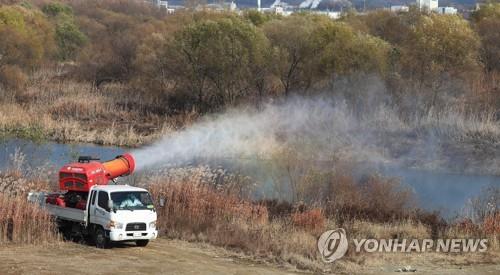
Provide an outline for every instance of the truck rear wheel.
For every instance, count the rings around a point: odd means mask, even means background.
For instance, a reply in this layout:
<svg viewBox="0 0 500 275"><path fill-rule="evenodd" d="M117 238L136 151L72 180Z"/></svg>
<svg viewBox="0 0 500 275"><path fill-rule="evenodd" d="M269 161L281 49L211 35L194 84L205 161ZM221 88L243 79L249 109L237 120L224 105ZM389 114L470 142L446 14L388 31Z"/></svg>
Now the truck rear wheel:
<svg viewBox="0 0 500 275"><path fill-rule="evenodd" d="M106 237L104 229L101 227L97 227L94 233L94 241L97 248L105 249L110 247L110 242L108 238Z"/></svg>
<svg viewBox="0 0 500 275"><path fill-rule="evenodd" d="M148 245L149 241L150 240L137 240L136 243L136 245L140 247L144 247Z"/></svg>
<svg viewBox="0 0 500 275"><path fill-rule="evenodd" d="M64 227L60 227L59 229L62 234L64 240L67 241L72 241L72 234L71 227L65 226Z"/></svg>

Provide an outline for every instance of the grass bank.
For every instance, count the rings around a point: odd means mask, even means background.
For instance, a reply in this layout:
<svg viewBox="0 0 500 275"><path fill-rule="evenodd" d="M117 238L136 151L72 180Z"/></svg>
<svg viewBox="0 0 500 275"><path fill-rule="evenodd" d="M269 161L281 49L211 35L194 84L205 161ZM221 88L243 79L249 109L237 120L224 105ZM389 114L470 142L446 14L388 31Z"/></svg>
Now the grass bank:
<svg viewBox="0 0 500 275"><path fill-rule="evenodd" d="M0 101L0 136L6 138L11 137L24 138L37 141L50 140L60 142L77 142L124 146L137 146L156 140L174 127L175 119L151 112L153 103L145 101L140 95L135 95L124 86L119 84L105 85L99 89L89 83L76 82L72 80L59 79L54 71L41 71L34 75L24 90L13 92L13 98L3 97Z"/></svg>

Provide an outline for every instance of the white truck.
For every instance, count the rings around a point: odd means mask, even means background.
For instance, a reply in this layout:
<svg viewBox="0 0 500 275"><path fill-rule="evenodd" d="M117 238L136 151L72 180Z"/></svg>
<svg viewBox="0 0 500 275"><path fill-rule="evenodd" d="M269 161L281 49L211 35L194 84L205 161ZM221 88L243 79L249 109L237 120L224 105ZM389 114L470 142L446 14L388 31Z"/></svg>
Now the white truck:
<svg viewBox="0 0 500 275"><path fill-rule="evenodd" d="M84 209L65 207L55 204L47 203L47 198L50 194L31 192L28 198L31 202L39 203L43 207L52 215L56 218L60 229L66 239L70 239L81 238L95 243L96 247L101 248L108 248L113 242L134 241L139 246L146 246L149 241L158 237L158 233L156 226L157 214L148 191L141 188L124 185L94 185L90 188Z"/></svg>

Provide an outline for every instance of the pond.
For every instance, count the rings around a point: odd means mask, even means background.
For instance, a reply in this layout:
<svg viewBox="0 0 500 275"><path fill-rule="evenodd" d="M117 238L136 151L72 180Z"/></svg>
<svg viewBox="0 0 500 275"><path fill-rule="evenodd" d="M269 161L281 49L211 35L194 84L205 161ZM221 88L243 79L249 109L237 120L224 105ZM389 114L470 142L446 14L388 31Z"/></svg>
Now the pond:
<svg viewBox="0 0 500 275"><path fill-rule="evenodd" d="M400 178L403 183L411 187L417 197L419 205L428 210L438 210L447 218L459 213L470 198L478 195L482 189L492 185L500 187L500 176L451 174L432 171L423 171L399 167L379 166L375 170L386 176L392 176ZM61 144L52 142L36 143L30 141L17 139L0 141L0 170L7 169L16 150L25 154L24 164L29 167L52 166L56 169L63 164L76 160L79 155L89 155L104 160L108 160L127 151L123 148L110 146L101 146L89 144ZM250 168L244 170L251 171L266 166L253 163Z"/></svg>
<svg viewBox="0 0 500 275"><path fill-rule="evenodd" d="M409 185L416 195L420 206L429 210L438 210L446 217L451 217L460 213L468 201L472 198L478 196L483 189L490 186L500 187L500 177L496 176L482 175L470 175L456 174L440 172L398 168L394 167L385 167L380 169L381 174L393 176L400 178L403 183Z"/></svg>
<svg viewBox="0 0 500 275"><path fill-rule="evenodd" d="M109 160L125 152L125 149L111 146L102 146L90 144L63 144L52 142L35 143L31 141L19 139L10 139L6 140L0 141L0 170L4 170L8 168L17 150L18 151L25 155L24 164L28 167L36 168L34 167L49 165L59 167L66 163L76 160L79 156L87 155L97 157L103 160Z"/></svg>

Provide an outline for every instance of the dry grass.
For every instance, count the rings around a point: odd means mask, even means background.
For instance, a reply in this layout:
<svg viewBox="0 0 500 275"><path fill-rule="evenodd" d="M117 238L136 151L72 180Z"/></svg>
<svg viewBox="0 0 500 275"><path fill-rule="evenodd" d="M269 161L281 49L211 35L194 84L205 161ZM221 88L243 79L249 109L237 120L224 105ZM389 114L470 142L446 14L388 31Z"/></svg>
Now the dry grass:
<svg viewBox="0 0 500 275"><path fill-rule="evenodd" d="M478 224L467 218L459 220L453 223L448 227L444 233L445 236L451 238L463 239L472 238L488 238L488 246L489 250L496 252L500 252L500 213L497 212L485 218L483 222Z"/></svg>
<svg viewBox="0 0 500 275"><path fill-rule="evenodd" d="M338 220L333 216L326 216L326 211L320 207L313 207L304 203L294 204L274 202L254 202L241 196L234 179L218 170L211 170L205 167L186 169L178 169L167 176L142 179L137 180L147 183L157 207L159 229L162 235L167 237L199 242L204 242L223 247L245 254L249 257L279 263L287 263L302 269L320 272L333 268L335 272L353 273L367 266L376 266L394 261L409 262L419 262L422 257L418 255L414 257L408 256L403 259L397 255L386 255L350 252L344 259L334 266L323 263L317 252L316 242L319 235L327 229L343 227L348 233L348 238L402 239L457 238L489 238L490 250L483 258L474 255L474 259L467 259L461 254L454 256L435 255L429 259L443 258L450 264L491 262L498 254L499 215L485 217L483 224L475 224L468 220L449 225L438 236L434 236L431 224L415 215L410 215L403 219L391 219L386 222L370 221L361 216ZM57 240L55 224L46 213L37 207L27 203L24 196L0 193L0 243L49 243ZM33 181L39 183L35 188L42 188L45 183ZM162 198L166 201L163 207L159 203ZM23 180L23 175L16 175L17 179Z"/></svg>
<svg viewBox="0 0 500 275"><path fill-rule="evenodd" d="M31 179L23 176L14 171L0 172L0 194L8 196L18 196L25 197L29 192L33 190L42 191L48 191L53 189L50 183L43 179L39 179L35 178Z"/></svg>
<svg viewBox="0 0 500 275"><path fill-rule="evenodd" d="M421 223L410 220L406 220L389 223L376 223L360 220L356 220L348 226L346 230L349 232L350 237L355 238L392 239L427 239L431 238L431 233L429 228Z"/></svg>
<svg viewBox="0 0 500 275"><path fill-rule="evenodd" d="M160 198L166 199L164 207L158 207L158 226L162 233L168 237L196 241L207 242L246 253L253 256L262 257L276 261L285 261L306 269L318 270L322 268L322 263L318 261L316 253L316 234L325 228L325 219L321 211L316 209L301 214L295 213L293 217L289 216L270 221L267 207L240 198L231 192L216 188L217 185L204 182L207 178L199 173L191 178L181 178L157 179L149 187L155 201L159 204Z"/></svg>
<svg viewBox="0 0 500 275"><path fill-rule="evenodd" d="M16 92L14 97L3 97L4 100L0 101L0 135L13 136L32 139L49 139L62 142L83 142L101 144L125 146L136 146L156 140L167 132L171 131L173 120L165 116L156 115L148 111L155 107L153 102L148 102L139 95L135 94L124 86L119 84L106 85L98 89L90 84L77 82L72 80L58 79L55 72L47 71L41 71L34 74L27 88Z"/></svg>
<svg viewBox="0 0 500 275"><path fill-rule="evenodd" d="M53 191L54 185L49 182L49 178L43 168L37 169L27 168L24 163L26 156L19 150L15 150L15 152L9 156L10 160L10 164L6 171L0 171L0 244L45 244L59 242L56 223L51 216L37 205L27 202L27 193L34 190L39 191Z"/></svg>
<svg viewBox="0 0 500 275"><path fill-rule="evenodd" d="M0 194L11 196L18 196L25 197L29 192L34 190L39 191L55 191L58 187L58 182L53 178L54 172L50 166L41 166L34 169L25 164L26 155L17 147L13 154L9 154L9 164L4 172L0 170Z"/></svg>
<svg viewBox="0 0 500 275"><path fill-rule="evenodd" d="M169 236L185 238L197 238L200 233L218 235L220 230L229 230L223 227L229 224L249 224L257 227L267 221L267 208L239 199L235 196L219 192L204 184L172 182L166 183L157 183L151 184L150 189L156 201L162 198L166 200L165 206L159 208L158 213L162 218L159 224L160 228L165 228Z"/></svg>
<svg viewBox="0 0 500 275"><path fill-rule="evenodd" d="M424 215L410 208L405 215L392 216L384 214L380 216L388 218L385 222L379 219L369 219L364 215L346 216L357 212L346 212L339 220L337 215L328 215L323 207L313 207L303 202L296 204L274 201L253 202L242 197L232 188L227 188L210 169L203 168L176 169L166 176L150 178L146 180L158 206L161 198L165 199L165 205L158 208L158 225L162 235L173 238L210 243L244 253L250 256L274 262L290 264L298 268L320 272L333 268L335 272L355 272L361 270L365 264L380 265L382 260L387 262L401 260L398 255L384 255L364 253L356 253L351 249L345 259L333 266L323 263L317 252L316 242L319 235L327 229L343 227L347 231L349 239L414 239L465 237L472 238L485 237L490 240L490 252L483 257L475 257L472 262L491 262L498 250L497 220L487 218L484 225L474 225L475 231L466 231L458 225L442 225L440 220L431 214ZM342 203L363 210L365 205L353 206L356 200L349 200L341 194L337 194L338 202L331 204L341 208ZM375 202L385 194L393 192L395 197L398 189L395 185L385 185L381 194L372 193ZM393 204L378 204L378 213L394 213ZM461 263L463 256L445 256L449 264ZM357 190L352 186L349 190L351 195ZM444 230L435 230L440 226L445 226ZM374 181L374 176L364 181ZM420 256L409 262L416 262Z"/></svg>
<svg viewBox="0 0 500 275"><path fill-rule="evenodd" d="M10 197L0 193L0 244L6 244L10 243L21 244L45 244L55 242L59 240L57 229L53 220L48 213L44 211L35 205L28 203L25 197L18 196L14 197Z"/></svg>

